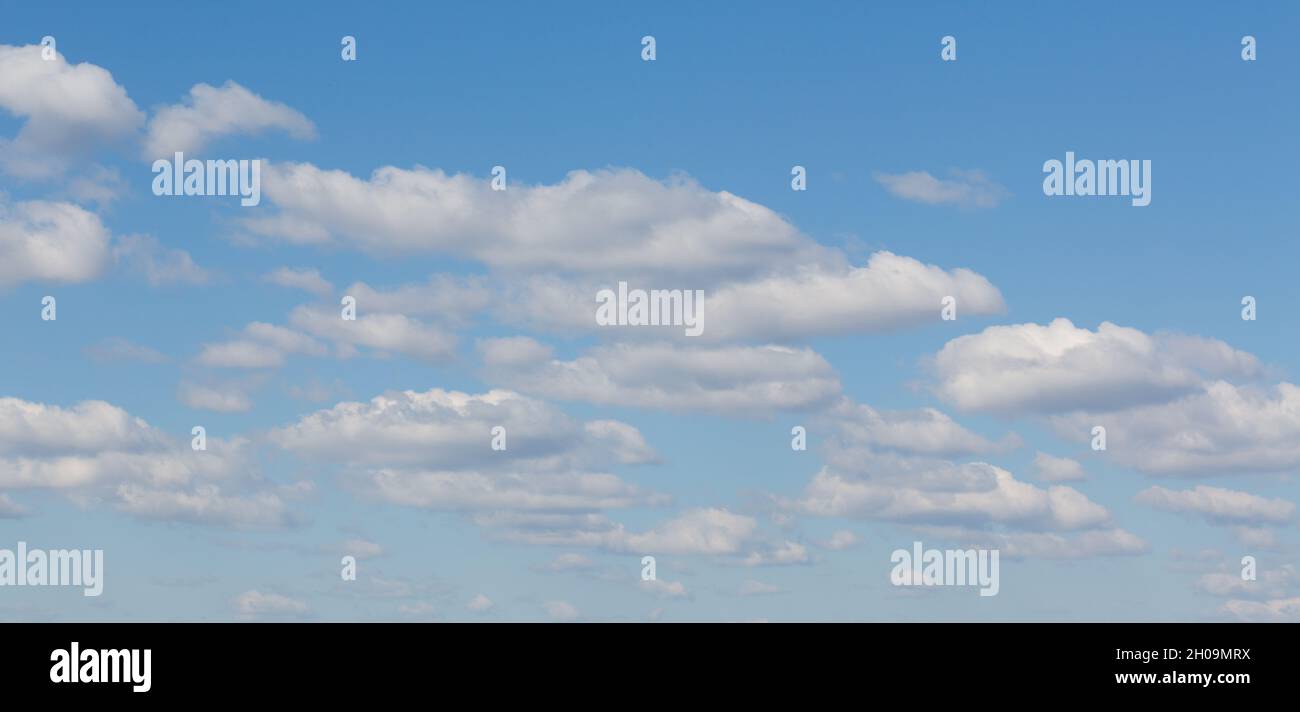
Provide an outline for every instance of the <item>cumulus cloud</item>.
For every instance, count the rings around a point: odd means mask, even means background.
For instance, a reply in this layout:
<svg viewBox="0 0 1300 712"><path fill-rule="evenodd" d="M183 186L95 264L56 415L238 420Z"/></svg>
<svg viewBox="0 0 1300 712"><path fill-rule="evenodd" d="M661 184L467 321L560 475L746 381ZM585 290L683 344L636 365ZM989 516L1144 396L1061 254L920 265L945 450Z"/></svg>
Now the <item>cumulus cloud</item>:
<svg viewBox="0 0 1300 712"><path fill-rule="evenodd" d="M264 194L281 212L270 218L251 218L245 225L251 232L296 243L341 244L375 254L441 253L473 259L495 267L563 272L658 271L670 273L723 274L747 273L800 253L816 254L822 251L775 212L727 192L711 192L685 176L660 182L633 170L573 171L554 185L512 185L508 191L493 191L485 178L426 169L378 168L367 180L309 164L264 165Z"/></svg>
<svg viewBox="0 0 1300 712"><path fill-rule="evenodd" d="M951 169L947 179L937 178L925 171L915 171L898 174L876 173L875 178L890 194L902 199L934 205L953 205L963 207L990 208L997 205L1011 194L1006 188L995 182L982 171Z"/></svg>
<svg viewBox="0 0 1300 712"><path fill-rule="evenodd" d="M1285 382L1269 387L1214 381L1200 387L1198 391L1171 402L1134 407L1117 412L1081 413L1052 417L1050 421L1057 433L1070 440L1087 441L1092 426L1101 425L1107 428L1107 458L1150 475L1192 477L1237 473L1269 473L1286 472L1300 466L1300 387Z"/></svg>
<svg viewBox="0 0 1300 712"><path fill-rule="evenodd" d="M0 108L24 121L17 135L11 140L0 139L0 167L16 176L38 179L54 177L64 172L72 161L95 148L134 133L143 120L143 114L106 69L89 63L71 64L59 53L51 60L42 59L42 47L35 45L19 47L0 45Z"/></svg>
<svg viewBox="0 0 1300 712"><path fill-rule="evenodd" d="M629 282L629 289L702 289L703 333L685 338L683 326L602 326L595 323L596 295L600 289L617 287L614 281L535 275L523 280L511 280L497 317L504 322L540 329L568 332L590 332L627 338L670 338L709 342L767 341L788 342L820 336L884 332L941 320L942 301L949 296L955 298L959 314L966 316L991 315L1006 311L1002 295L986 278L968 269L946 269L885 251L875 252L863 266L853 266L840 256L807 263L776 263L778 271L734 280L686 280Z"/></svg>
<svg viewBox="0 0 1300 712"><path fill-rule="evenodd" d="M1104 321L1095 332L1077 327L1067 319L1059 318L1047 325L1027 324L988 327L981 333L959 337L948 342L933 358L936 394L959 409L1011 415L1058 413L1079 410L1107 411L1146 404L1166 402L1198 390L1207 378L1218 376L1258 377L1264 371L1254 356L1233 349L1220 341L1189 336L1158 334L1154 336Z"/></svg>
<svg viewBox="0 0 1300 712"><path fill-rule="evenodd" d="M315 138L315 127L304 115L283 104L266 100L233 81L228 81L219 88L203 83L194 85L182 103L161 108L150 119L144 143L144 155L147 160L170 159L175 152L200 153L212 140L225 136L241 134L258 134L274 129L282 130L298 140Z"/></svg>
<svg viewBox="0 0 1300 712"><path fill-rule="evenodd" d="M278 490L257 476L246 440L207 439L207 451L193 452L188 441L181 442L118 407L102 401L84 401L68 408L12 398L0 398L0 489L50 489L86 506L104 502L123 512L142 518L247 527L281 526L294 521Z"/></svg>
<svg viewBox="0 0 1300 712"><path fill-rule="evenodd" d="M9 203L0 196L0 288L31 281L84 282L98 276L108 261L110 234L96 215L70 203L39 201Z"/></svg>

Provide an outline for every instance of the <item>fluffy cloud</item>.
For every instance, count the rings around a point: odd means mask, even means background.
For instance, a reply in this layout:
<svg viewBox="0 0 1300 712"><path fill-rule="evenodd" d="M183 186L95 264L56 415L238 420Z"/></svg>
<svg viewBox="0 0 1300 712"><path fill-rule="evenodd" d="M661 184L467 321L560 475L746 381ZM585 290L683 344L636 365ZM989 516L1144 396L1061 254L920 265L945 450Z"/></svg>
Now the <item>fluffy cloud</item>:
<svg viewBox="0 0 1300 712"><path fill-rule="evenodd" d="M795 272L727 285L706 294L705 305L709 323L703 336L711 340L759 339L788 340L822 335L875 332L940 320L942 299L953 296L960 314L967 316L997 314L1006 310L1001 294L986 278L967 269L948 270L884 251L873 254L865 266L836 265L832 266L816 265Z"/></svg>
<svg viewBox="0 0 1300 712"><path fill-rule="evenodd" d="M149 122L144 145L144 157L149 160L171 157L175 152L200 153L213 139L234 134L257 134L273 129L283 130L296 139L310 139L315 137L315 127L305 116L283 104L266 100L233 81L228 81L220 87L200 83L192 87L187 98L180 104L164 107L158 110Z"/></svg>
<svg viewBox="0 0 1300 712"><path fill-rule="evenodd" d="M1271 387L1248 385L1240 386L1217 380L1202 387L1196 392L1171 402L1135 407L1112 413L1078 413L1051 418L1052 427L1064 438L1086 442L1092 426L1101 425L1107 428L1107 449L1104 455L1118 463L1152 475L1197 477L1231 473L1268 473L1289 471L1300 465L1300 387L1284 382Z"/></svg>
<svg viewBox="0 0 1300 712"><path fill-rule="evenodd" d="M233 340L204 345L197 359L198 364L212 367L229 368L270 368L282 366L288 355L299 354L322 356L327 353L327 348L308 336L286 328L254 321L245 328L241 337Z"/></svg>
<svg viewBox="0 0 1300 712"><path fill-rule="evenodd" d="M810 256L823 251L773 211L727 192L708 191L686 177L660 182L633 170L574 171L554 185L511 185L507 191L493 191L487 180L463 174L451 175L435 170L382 167L366 179L308 164L277 164L265 166L263 192L281 211L275 217L252 219L246 225L252 232L298 243L338 243L376 254L439 253L471 258L496 267L566 272L655 271L678 274L742 274L805 252Z"/></svg>
<svg viewBox="0 0 1300 712"><path fill-rule="evenodd" d="M1138 502L1165 511L1200 515L1210 522L1220 524L1283 524L1291 520L1295 510L1295 504L1279 498L1270 499L1243 492L1198 484L1194 489L1180 491L1154 486L1140 492L1134 499Z"/></svg>
<svg viewBox="0 0 1300 712"><path fill-rule="evenodd" d="M366 403L343 402L268 433L269 441L302 457L341 465L347 482L363 494L391 503L418 508L463 512L503 536L527 539L552 537L605 510L665 504L668 500L605 471L610 466L654 462L658 457L635 428L615 421L598 420L582 423L574 421L546 403L506 391L469 394L434 389L426 392L387 393ZM495 427L504 428L505 450L492 449Z"/></svg>
<svg viewBox="0 0 1300 712"><path fill-rule="evenodd" d="M38 201L7 203L0 195L0 288L29 281L82 282L96 277L106 264L109 254L109 233L96 215L69 203Z"/></svg>
<svg viewBox="0 0 1300 712"><path fill-rule="evenodd" d="M85 505L103 502L137 517L237 526L279 526L293 521L277 490L255 476L246 441L208 438L206 451L198 452L110 403L87 400L69 408L0 397L0 489L51 489Z"/></svg>
<svg viewBox="0 0 1300 712"><path fill-rule="evenodd" d="M902 199L929 204L984 208L993 207L1010 195L1009 191L989 178L983 171L952 169L948 179L937 178L925 171L915 171L898 174L877 173L874 178L891 194Z"/></svg>
<svg viewBox="0 0 1300 712"><path fill-rule="evenodd" d="M143 114L106 69L87 63L69 64L61 54L50 60L43 60L41 47L34 45L19 47L0 45L0 108L25 121L13 140L0 140L0 164L8 173L29 178L49 178L65 172L70 161L97 146L135 132L143 119Z"/></svg>
<svg viewBox="0 0 1300 712"><path fill-rule="evenodd" d="M853 266L840 257L802 264L777 263L779 271L738 280L657 281L629 282L629 289L703 289L703 329L697 337L683 337L683 326L602 326L595 324L596 292L618 286L613 282L588 279L539 276L511 281L498 316L502 321L540 329L595 333L626 338L678 338L708 342L765 341L788 342L820 336L882 332L941 320L942 299L954 296L959 314L966 316L998 314L1006 310L1000 291L981 275L966 269L949 270L885 251L874 253L864 266Z"/></svg>
<svg viewBox="0 0 1300 712"><path fill-rule="evenodd" d="M1208 377L1220 376L1258 377L1263 371L1256 358L1216 340L1188 336L1161 334L1151 336L1137 330L1103 322L1096 331L1075 327L1069 320L1057 318L1048 325L1026 324L990 327L981 333L952 339L933 357L937 394L960 409L1005 414L1056 413L1080 410L1105 411L1168 401L1198 390Z"/></svg>
<svg viewBox="0 0 1300 712"><path fill-rule="evenodd" d="M664 343L638 345L620 344L598 347L572 361L542 360L550 352L534 342L514 338L509 341L488 341L481 343L489 378L512 388L560 400L671 410L694 410L745 415L763 415L775 410L807 410L829 405L840 393L840 382L828 362L811 350L775 346L694 348Z"/></svg>

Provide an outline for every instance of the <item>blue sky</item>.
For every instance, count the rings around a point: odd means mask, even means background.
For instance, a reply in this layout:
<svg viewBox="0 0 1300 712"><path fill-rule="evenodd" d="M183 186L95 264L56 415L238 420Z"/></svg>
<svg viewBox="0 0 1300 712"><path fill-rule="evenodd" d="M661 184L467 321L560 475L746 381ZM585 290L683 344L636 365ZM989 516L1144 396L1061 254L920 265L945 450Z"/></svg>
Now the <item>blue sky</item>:
<svg viewBox="0 0 1300 712"><path fill-rule="evenodd" d="M0 618L29 620L1288 620L1300 615L1296 517L1300 398L1294 391L1295 230L1297 10L1285 3L1135 7L1109 2L1086 13L1054 4L803 5L613 7L607 3L381 8L331 2L309 10L244 2L204 7L3 4L0 43L0 260L0 307L8 337L0 355L0 544L105 549L105 595L53 588L0 588ZM707 333L695 340L669 329L602 329L593 323L595 289L624 280L646 288L704 289ZM889 553L919 540L936 547L997 547L1002 554L1000 595L891 586ZM263 203L246 209L230 198L153 196L151 164L173 148L195 158L263 160ZM1151 160L1152 199L1044 196L1042 163L1070 151L1082 158ZM507 452L490 450L489 425L510 423ZM358 294L358 322L338 319L339 298ZM341 581L339 558L359 555L357 581ZM206 427L210 452L189 451L192 426ZM958 320L940 320L939 298L957 294ZM1108 451L1089 448L1093 424L1108 427ZM656 556L658 582L641 581L641 556ZM493 165L508 169L504 193L487 189ZM1259 559L1258 581L1237 577L1245 555ZM791 427L808 428L808 451L791 451ZM1257 38L1258 60L1241 60L1241 36ZM790 190L793 165L807 168L807 191ZM357 61L340 59L342 36L357 38ZM57 297L57 320L39 319L44 295ZM1040 454L1075 462L1053 478ZM943 36L957 38L957 61L940 60ZM37 45L49 34L60 56L45 62ZM641 60L642 36L656 38L655 61ZM1244 295L1257 299L1257 320L1241 319Z"/></svg>

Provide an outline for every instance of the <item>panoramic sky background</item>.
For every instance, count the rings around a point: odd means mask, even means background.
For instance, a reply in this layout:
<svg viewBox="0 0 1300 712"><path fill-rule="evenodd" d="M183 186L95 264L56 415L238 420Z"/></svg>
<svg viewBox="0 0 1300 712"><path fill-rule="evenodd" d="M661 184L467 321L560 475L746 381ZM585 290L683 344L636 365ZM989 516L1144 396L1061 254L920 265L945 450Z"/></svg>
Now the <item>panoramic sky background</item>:
<svg viewBox="0 0 1300 712"><path fill-rule="evenodd" d="M104 595L91 599L75 588L0 587L0 620L872 620L1300 620L1297 514L1300 423L1297 317L1300 11L1293 3L1067 4L663 3L501 3L177 5L0 2L0 547L104 549ZM920 540L928 547L998 548L1001 591L891 586L890 553ZM595 293L622 281L641 288L704 290L704 334L688 338L680 327L597 327ZM1151 160L1151 205L1135 208L1126 197L1046 197L1042 164L1070 152L1081 158ZM151 163L181 150L188 158L262 160L260 206L221 196L154 196ZM356 581L341 580L342 556L358 557ZM1241 557L1257 558L1258 580L1241 580ZM207 451L190 449L192 427L206 428ZM957 38L957 61L940 59L945 35ZM1257 60L1242 61L1242 36L1256 38ZM41 320L43 296L57 298L57 319ZM957 320L940 319L943 297L956 297ZM791 190L794 165L807 169L807 190ZM342 37L356 37L356 61L341 59ZM357 320L340 318L342 297L356 298ZM656 581L641 580L644 555L656 557ZM1106 451L1091 448L1093 426L1106 427ZM489 447L496 425L507 428L506 450ZM791 449L794 427L807 429L807 450ZM506 168L507 190L489 186L496 165ZM644 35L655 37L655 61L641 59ZM55 38L56 59L41 59L44 36Z"/></svg>

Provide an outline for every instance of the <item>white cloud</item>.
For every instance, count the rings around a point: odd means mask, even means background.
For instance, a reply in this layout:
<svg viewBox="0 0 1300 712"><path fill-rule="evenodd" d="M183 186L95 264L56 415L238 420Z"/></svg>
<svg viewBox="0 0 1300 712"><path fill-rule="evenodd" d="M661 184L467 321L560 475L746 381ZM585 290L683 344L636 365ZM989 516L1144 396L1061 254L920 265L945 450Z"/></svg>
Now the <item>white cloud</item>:
<svg viewBox="0 0 1300 712"><path fill-rule="evenodd" d="M995 443L963 427L946 414L933 408L923 408L905 411L881 411L864 404L857 404L845 398L832 411L829 419L835 429L832 442L832 459L867 458L860 450L865 447L873 451L885 451L921 455L953 456L991 453L1018 446L1020 439L1008 435L1000 443Z"/></svg>
<svg viewBox="0 0 1300 712"><path fill-rule="evenodd" d="M242 616L252 617L263 616L300 616L308 612L308 605L300 600L273 593L265 593L255 590L249 590L238 595L234 600L235 609Z"/></svg>
<svg viewBox="0 0 1300 712"><path fill-rule="evenodd" d="M324 170L309 164L275 164L264 166L264 195L281 210L271 219L252 219L245 224L252 232L300 243L338 243L376 254L442 253L474 259L496 267L565 272L654 272L708 274L744 274L801 254L811 256L825 252L773 211L726 192L711 192L686 177L660 182L633 170L572 171L558 184L533 186L514 184L506 191L493 191L486 179L463 174L449 175L437 170L382 167L364 181L338 170Z"/></svg>
<svg viewBox="0 0 1300 712"><path fill-rule="evenodd" d="M941 320L942 299L954 296L958 315L967 316L999 314L1006 310L1000 291L984 277L967 269L948 270L885 251L873 253L865 266L815 264L791 273L731 284L705 293L707 325L702 337L711 340L757 339L783 341L824 335L877 332Z"/></svg>
<svg viewBox="0 0 1300 712"><path fill-rule="evenodd" d="M254 321L246 326L240 338L223 342L204 344L196 360L200 365L223 368L243 368L247 369L274 368L282 366L289 355L302 354L320 357L327 354L327 349L321 344L308 336L284 327Z"/></svg>
<svg viewBox="0 0 1300 712"><path fill-rule="evenodd" d="M925 171L915 171L898 174L876 173L875 178L890 194L903 199L930 204L985 208L994 207L1011 194L1006 188L995 182L982 171L951 169L949 173L951 177L947 179L937 178Z"/></svg>
<svg viewBox="0 0 1300 712"><path fill-rule="evenodd" d="M436 326L424 323L401 314L367 312L359 302L356 320L342 320L339 307L299 306L291 312L289 321L292 326L319 338L335 342L336 346L345 347L344 354L357 345L373 349L381 353L397 353L427 361L441 361L450 359L454 354L457 337Z"/></svg>
<svg viewBox="0 0 1300 712"><path fill-rule="evenodd" d="M1038 451L1033 462L1038 478L1043 481L1050 482L1080 481L1085 479L1086 475L1082 465L1077 461L1069 458L1057 457Z"/></svg>
<svg viewBox="0 0 1300 712"><path fill-rule="evenodd" d="M795 504L798 509L811 515L883 519L915 523L984 525L997 524L1030 529L1064 530L1097 528L1109 523L1109 513L1076 490L1065 486L1054 486L1045 490L1017 480L1006 470L982 463L972 463L969 467L985 470L992 478L991 485L982 489L959 491L925 490L919 488L847 477L824 469L815 476L802 497Z"/></svg>
<svg viewBox="0 0 1300 712"><path fill-rule="evenodd" d="M1238 600L1230 600L1223 604L1222 609L1225 613L1239 620L1250 622L1300 622L1300 596L1286 599L1278 599L1261 602Z"/></svg>
<svg viewBox="0 0 1300 712"><path fill-rule="evenodd" d="M65 171L71 161L96 147L134 133L144 116L108 71L90 63L69 64L61 54L49 61L42 59L40 46L32 45L20 47L0 45L0 108L24 120L23 126L12 140L0 140L0 164L8 173L27 178L51 178Z"/></svg>
<svg viewBox="0 0 1300 712"><path fill-rule="evenodd" d="M565 601L548 601L543 606L544 610L553 620L561 622L567 622L577 620L580 614L577 608L571 604Z"/></svg>
<svg viewBox="0 0 1300 712"><path fill-rule="evenodd" d="M683 583L679 581L672 582L660 579L644 580L639 582L640 587L645 591L657 597L666 598L685 598L689 597L688 592Z"/></svg>
<svg viewBox="0 0 1300 712"><path fill-rule="evenodd" d="M532 364L524 360L543 357L547 352L521 341L488 343L485 353L489 379L517 389L559 400L671 410L696 410L762 417L774 410L807 410L829 405L840 393L839 379L828 363L812 350L774 346L693 348L666 343L600 346L572 361L553 360Z"/></svg>
<svg viewBox="0 0 1300 712"><path fill-rule="evenodd" d="M207 451L193 452L187 437L182 443L117 407L101 401L85 401L68 408L0 397L0 489L42 489L56 491L87 507L102 502L136 517L246 527L282 526L293 521L279 494L257 475L245 441L207 437Z"/></svg>
<svg viewBox="0 0 1300 712"><path fill-rule="evenodd" d="M482 613L491 609L495 605L485 594L479 593L467 603L467 608L471 611L478 613Z"/></svg>
<svg viewBox="0 0 1300 712"><path fill-rule="evenodd" d="M506 298L495 312L500 321L530 328L564 332L586 332L632 339L663 338L710 342L763 341L786 342L826 335L884 332L941 320L942 300L948 296L955 297L959 316L995 315L1006 311L1002 295L985 277L967 269L946 269L882 250L871 255L865 266L853 266L839 253L825 253L810 261L781 260L770 263L765 271L733 279L718 276L637 278L622 271L572 279L540 274L506 282ZM699 289L703 291L703 333L685 338L683 326L600 326L595 323L596 295L601 288L615 288L617 280L629 281L629 288L656 289Z"/></svg>
<svg viewBox="0 0 1300 712"><path fill-rule="evenodd" d="M1285 381L1270 388L1250 385L1240 386L1217 380L1180 399L1171 402L1134 407L1114 413L1077 413L1051 418L1053 429L1064 438L1083 442L1089 440L1092 426L1101 425L1107 428L1106 458L1151 475L1196 477L1236 473L1263 473L1286 472L1300 466L1300 388Z"/></svg>
<svg viewBox="0 0 1300 712"><path fill-rule="evenodd" d="M120 238L113 247L113 258L119 266L142 275L152 287L176 284L203 285L212 281L213 275L196 264L190 254L184 250L165 247L156 238L145 235L129 235Z"/></svg>
<svg viewBox="0 0 1300 712"><path fill-rule="evenodd" d="M1082 410L1105 411L1146 404L1164 402L1198 390L1209 375L1259 376L1263 370L1252 355L1232 349L1220 341L1187 336L1159 334L1153 337L1137 330L1103 322L1096 332L1074 326L1069 320L1058 318L1048 325L1026 324L988 327L982 333L959 337L948 342L934 357L935 393L960 409L1005 414L1055 413Z"/></svg>
<svg viewBox="0 0 1300 712"><path fill-rule="evenodd" d="M849 530L838 530L832 534L831 538L821 544L823 548L834 551L846 550L857 545L860 541L859 537L853 532Z"/></svg>
<svg viewBox="0 0 1300 712"><path fill-rule="evenodd" d="M283 267L264 275L263 281L287 288L304 290L319 297L328 297L333 291L333 285L322 277L317 269L298 269Z"/></svg>
<svg viewBox="0 0 1300 712"><path fill-rule="evenodd" d="M588 557L584 555L576 553L565 553L558 556L544 567L545 570L553 572L560 572L580 570L588 570L594 568L594 562Z"/></svg>
<svg viewBox="0 0 1300 712"><path fill-rule="evenodd" d="M785 540L781 545L773 547L765 551L754 551L745 557L743 563L747 566L766 566L804 564L809 563L810 559L806 547L799 543Z"/></svg>
<svg viewBox="0 0 1300 712"><path fill-rule="evenodd" d="M204 83L194 85L183 103L160 108L149 122L144 145L144 155L147 160L170 159L175 152L200 153L212 140L225 136L241 134L259 134L272 129L279 129L298 139L315 138L315 127L305 116L283 104L266 100L233 81L228 81L219 88Z"/></svg>
<svg viewBox="0 0 1300 712"><path fill-rule="evenodd" d="M1202 485L1198 485L1194 489L1177 491L1158 486L1151 487L1138 493L1135 498L1137 502L1165 511L1200 515L1213 524L1284 524L1291 520L1295 511L1295 504L1279 498L1269 499L1244 492Z"/></svg>
<svg viewBox="0 0 1300 712"><path fill-rule="evenodd" d="M30 281L83 282L98 276L108 261L110 234L96 215L69 203L38 201L9 203L0 196L0 288Z"/></svg>

